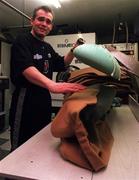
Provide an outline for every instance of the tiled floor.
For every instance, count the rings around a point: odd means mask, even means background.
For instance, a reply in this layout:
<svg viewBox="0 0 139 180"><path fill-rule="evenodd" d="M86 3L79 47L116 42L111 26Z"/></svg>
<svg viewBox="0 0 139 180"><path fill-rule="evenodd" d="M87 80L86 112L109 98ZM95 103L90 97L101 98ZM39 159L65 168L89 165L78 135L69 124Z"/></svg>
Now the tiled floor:
<svg viewBox="0 0 139 180"><path fill-rule="evenodd" d="M0 160L2 160L5 156L9 154L11 145L10 144L10 130L8 127L5 131L1 132L0 133Z"/></svg>

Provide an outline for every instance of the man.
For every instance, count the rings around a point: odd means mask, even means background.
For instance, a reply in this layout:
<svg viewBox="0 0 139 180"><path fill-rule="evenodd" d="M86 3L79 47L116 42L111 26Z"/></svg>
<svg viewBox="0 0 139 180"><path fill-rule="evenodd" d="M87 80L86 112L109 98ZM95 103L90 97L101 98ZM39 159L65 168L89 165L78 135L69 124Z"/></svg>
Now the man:
<svg viewBox="0 0 139 180"><path fill-rule="evenodd" d="M23 143L45 126L50 123L51 119L51 99L50 92L57 93L64 93L75 92L84 89L85 87L81 85L74 83L57 83L51 80L53 71L61 71L65 69L65 65L70 64L74 57L72 51L71 51L64 57L59 56L50 45L44 41L45 36L49 34L52 29L53 25L53 12L49 7L45 6L38 7L40 8L35 9L31 21L32 28L31 33L24 35L23 34L16 38L15 42L13 44L11 54L11 82L15 85L15 89L13 93L9 117L11 129L11 140L12 150L13 150Z"/></svg>

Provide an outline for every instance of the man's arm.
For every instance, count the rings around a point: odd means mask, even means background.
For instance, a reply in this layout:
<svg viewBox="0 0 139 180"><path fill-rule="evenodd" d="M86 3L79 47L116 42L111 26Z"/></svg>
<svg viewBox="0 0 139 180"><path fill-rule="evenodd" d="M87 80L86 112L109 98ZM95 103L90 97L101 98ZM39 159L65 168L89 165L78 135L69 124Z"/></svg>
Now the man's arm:
<svg viewBox="0 0 139 180"><path fill-rule="evenodd" d="M65 65L69 65L72 61L74 57L73 50L78 46L85 43L84 39L80 38L79 38L73 46L71 50L69 51L67 55L65 55L64 59Z"/></svg>
<svg viewBox="0 0 139 180"><path fill-rule="evenodd" d="M44 88L48 89L50 92L57 93L66 93L75 92L80 90L85 89L85 87L79 84L75 83L57 83L48 78L38 71L35 67L31 66L29 67L23 71L23 75L24 75L26 79L32 83Z"/></svg>
<svg viewBox="0 0 139 180"><path fill-rule="evenodd" d="M64 61L65 65L69 65L72 61L74 57L74 56L73 52L71 50L67 53L68 54L64 56Z"/></svg>

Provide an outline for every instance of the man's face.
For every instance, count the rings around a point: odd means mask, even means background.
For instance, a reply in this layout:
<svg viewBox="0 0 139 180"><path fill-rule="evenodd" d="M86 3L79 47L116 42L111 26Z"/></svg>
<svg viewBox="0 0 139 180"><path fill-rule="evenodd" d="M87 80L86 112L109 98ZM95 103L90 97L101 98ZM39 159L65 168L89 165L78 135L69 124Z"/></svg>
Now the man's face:
<svg viewBox="0 0 139 180"><path fill-rule="evenodd" d="M41 9L37 11L35 19L33 19L31 20L32 30L33 35L34 35L42 39L52 30L53 24L52 25L53 15L49 12L45 12L45 11Z"/></svg>

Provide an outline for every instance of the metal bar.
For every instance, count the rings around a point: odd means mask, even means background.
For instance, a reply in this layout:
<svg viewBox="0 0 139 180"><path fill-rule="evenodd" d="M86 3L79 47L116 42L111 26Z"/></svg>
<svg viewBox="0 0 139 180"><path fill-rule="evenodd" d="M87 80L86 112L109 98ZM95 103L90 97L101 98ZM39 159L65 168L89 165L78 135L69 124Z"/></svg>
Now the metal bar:
<svg viewBox="0 0 139 180"><path fill-rule="evenodd" d="M130 94L129 96L129 106L137 121L139 121L139 104Z"/></svg>
<svg viewBox="0 0 139 180"><path fill-rule="evenodd" d="M22 25L24 26L18 25L20 26L6 26L7 29L11 29L24 28L28 28L32 26L30 25Z"/></svg>
<svg viewBox="0 0 139 180"><path fill-rule="evenodd" d="M0 2L9 7L15 11L19 14L23 16L29 20L31 19L31 18L21 11L16 8L12 5L6 1L4 0L0 0Z"/></svg>

